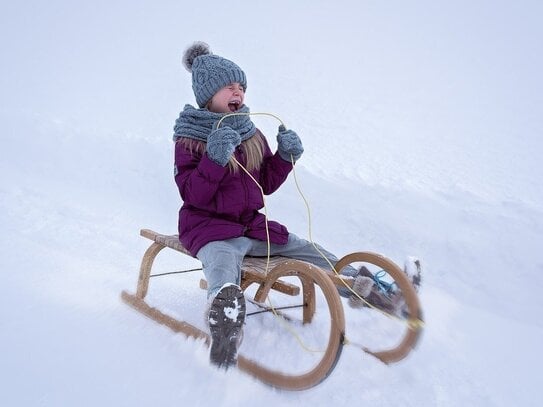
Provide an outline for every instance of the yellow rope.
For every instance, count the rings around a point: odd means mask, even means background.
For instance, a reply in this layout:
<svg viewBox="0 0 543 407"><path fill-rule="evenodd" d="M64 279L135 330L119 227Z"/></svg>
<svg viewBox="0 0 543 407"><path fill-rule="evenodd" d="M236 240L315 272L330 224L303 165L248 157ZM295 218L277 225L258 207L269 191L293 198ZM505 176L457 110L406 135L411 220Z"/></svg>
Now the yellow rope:
<svg viewBox="0 0 543 407"><path fill-rule="evenodd" d="M217 124L217 129L219 128L223 120L227 118L228 117L234 116L251 115L264 115L272 117L276 119L284 126L284 122L277 116L271 113L263 112L250 112L246 113L231 113L227 114L220 119Z"/></svg>
<svg viewBox="0 0 543 407"><path fill-rule="evenodd" d="M371 304L357 293L340 275L334 266L313 241L312 234L312 227L311 210L308 202L300 187L296 174L294 160L291 154L291 159L293 175L297 189L305 204L308 216L308 234L309 240L314 248L329 265L331 269L339 279L344 286L369 307L379 312L388 317L402 322L406 321L410 330L419 330L424 324L419 318L409 318L407 321L380 309ZM233 157L233 159L239 166L253 181L258 187L262 195L265 220L266 240L267 244L266 273L268 273L271 254L267 208L263 189L259 183L246 168ZM267 300L274 315L282 322L284 326L295 338L305 351L312 352L325 352L322 350L315 350L311 349L305 345L298 334L279 316L268 295ZM217 124L217 128L219 128L223 120L230 116L251 115L264 115L272 117L276 119L284 126L284 122L277 116L273 114L265 112L251 112L247 113L233 113L227 114L221 118ZM349 340L345 335L344 344L350 344Z"/></svg>

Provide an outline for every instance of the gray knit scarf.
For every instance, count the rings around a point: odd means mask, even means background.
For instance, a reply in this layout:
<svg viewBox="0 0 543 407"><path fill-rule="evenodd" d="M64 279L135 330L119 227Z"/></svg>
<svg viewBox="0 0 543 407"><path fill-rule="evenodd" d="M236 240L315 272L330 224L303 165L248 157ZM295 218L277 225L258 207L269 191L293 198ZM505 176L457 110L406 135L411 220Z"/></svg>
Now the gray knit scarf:
<svg viewBox="0 0 543 407"><path fill-rule="evenodd" d="M226 113L214 113L204 108L198 109L187 103L175 123L173 139L175 141L182 137L193 139L206 142L209 134L215 129L218 122ZM253 136L256 132L256 128L249 115L240 115L238 116L232 116L228 117L221 122L221 127L228 126L239 133L243 142ZM249 109L245 104L235 113L249 113Z"/></svg>

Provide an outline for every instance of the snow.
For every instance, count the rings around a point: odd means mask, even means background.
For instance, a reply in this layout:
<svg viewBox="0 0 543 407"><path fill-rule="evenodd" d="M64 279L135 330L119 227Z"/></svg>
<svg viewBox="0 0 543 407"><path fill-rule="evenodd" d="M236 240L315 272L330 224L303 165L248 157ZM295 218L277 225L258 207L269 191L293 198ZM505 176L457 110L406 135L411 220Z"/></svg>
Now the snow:
<svg viewBox="0 0 543 407"><path fill-rule="evenodd" d="M543 107L541 2L534 1L380 2L376 1L208 2L197 5L176 1L114 1L72 2L8 2L1 6L0 116L3 130L0 152L0 222L2 226L2 292L0 307L0 393L5 406L185 405L214 406L246 405L258 400L261 405L484 406L541 406L541 373L543 258L541 244L543 233L542 131ZM305 152L295 171L312 211L312 238L340 256L359 250L380 252L401 265L410 255L422 259L423 285L420 296L427 325L417 349L401 362L387 366L353 346L346 346L333 374L319 386L300 393L272 389L236 369L226 373L209 366L206 345L176 334L135 312L120 300L121 290L135 291L139 262L149 242L138 235L140 227L175 234L180 200L173 181L171 134L174 120L185 103L194 103L189 74L181 67L181 51L194 40L206 40L215 52L240 64L249 77L247 103L252 110L274 113L303 138ZM255 318L248 322L241 351L264 359L272 365L304 365L307 355L273 319ZM153 280L148 300L162 310L202 325L206 293L198 288L199 273ZM291 176L282 189L267 199L269 217L282 221L298 235L308 236L308 218ZM389 339L390 327L346 306L347 334L356 342L384 343ZM165 271L198 266L195 261L173 252L160 254L156 267ZM269 118L254 118L273 146L277 122ZM308 345L319 340L319 333L298 326L297 332Z"/></svg>

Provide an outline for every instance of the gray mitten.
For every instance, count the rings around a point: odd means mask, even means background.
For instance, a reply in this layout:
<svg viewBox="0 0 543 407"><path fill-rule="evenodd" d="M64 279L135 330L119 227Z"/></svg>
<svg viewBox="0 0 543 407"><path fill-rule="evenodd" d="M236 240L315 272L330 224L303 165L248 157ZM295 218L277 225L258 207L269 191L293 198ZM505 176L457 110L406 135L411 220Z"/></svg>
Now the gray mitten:
<svg viewBox="0 0 543 407"><path fill-rule="evenodd" d="M287 130L284 125L280 125L278 131L277 137L278 147L278 151L281 158L291 163L291 156L294 161L298 160L301 156L304 150L302 144L301 140L297 134L291 130Z"/></svg>
<svg viewBox="0 0 543 407"><path fill-rule="evenodd" d="M225 126L211 132L208 137L206 149L208 157L217 164L225 167L236 148L241 142L241 138L238 132L227 126Z"/></svg>

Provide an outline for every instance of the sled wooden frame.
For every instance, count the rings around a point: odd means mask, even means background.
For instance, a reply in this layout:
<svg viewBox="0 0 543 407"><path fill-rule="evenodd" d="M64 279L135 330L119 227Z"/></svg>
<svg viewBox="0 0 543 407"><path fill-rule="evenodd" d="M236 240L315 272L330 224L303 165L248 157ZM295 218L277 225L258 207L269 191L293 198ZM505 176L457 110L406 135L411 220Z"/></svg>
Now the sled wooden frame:
<svg viewBox="0 0 543 407"><path fill-rule="evenodd" d="M300 375L291 375L269 369L239 354L238 359L238 368L252 375L265 383L274 387L290 390L302 390L315 386L326 378L331 373L340 357L345 337L345 320L343 306L336 287L352 286L353 280L347 277L341 277L304 262L277 256L273 256L268 265L266 258L246 257L243 262L241 287L245 291L251 284L257 284L258 288L254 297L255 302L263 304L271 289L294 297L300 293L300 286L281 280L282 277L295 276L300 280L303 300L303 324L311 323L316 307L315 284L319 286L326 301L331 322L327 346L319 362L309 371ZM178 333L182 333L191 338L203 339L209 347L211 339L207 333L188 323L174 318L147 304L145 298L149 289L149 281L154 260L160 251L167 247L187 255L192 256L179 242L177 235L164 235L148 229L141 229L140 235L153 241L144 254L140 268L136 293L131 294L123 290L121 297L123 301L148 317ZM386 258L378 254L367 252L359 252L344 256L335 266L338 272L350 263L362 261L377 265L389 273L402 291L410 314L420 320L422 313L417 295L409 280L398 266ZM392 349L377 351L361 348L366 352L371 354L386 363L394 362L402 359L414 348L421 332L420 324L409 324L400 343ZM206 288L206 282L202 279L199 287ZM265 274L267 266L269 271Z"/></svg>

